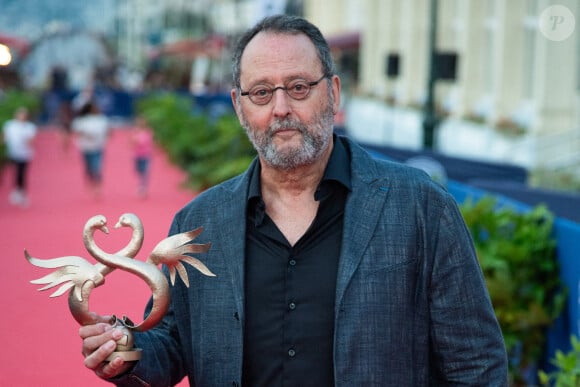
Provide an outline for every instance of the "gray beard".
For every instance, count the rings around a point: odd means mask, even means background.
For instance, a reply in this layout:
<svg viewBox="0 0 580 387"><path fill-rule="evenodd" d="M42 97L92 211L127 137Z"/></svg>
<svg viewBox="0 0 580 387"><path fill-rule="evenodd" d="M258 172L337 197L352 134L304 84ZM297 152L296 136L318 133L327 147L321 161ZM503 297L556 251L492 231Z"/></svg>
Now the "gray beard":
<svg viewBox="0 0 580 387"><path fill-rule="evenodd" d="M299 121L291 119L287 119L279 120L272 124L265 133L261 133L250 126L244 117L242 125L254 147L260 156L261 160L269 166L276 169L289 170L302 166L312 164L319 159L329 145L332 138L334 116L331 105L329 107L314 117L312 125L309 126ZM302 136L302 141L300 146L287 149L279 150L273 142L274 135L278 130L291 129L298 130Z"/></svg>

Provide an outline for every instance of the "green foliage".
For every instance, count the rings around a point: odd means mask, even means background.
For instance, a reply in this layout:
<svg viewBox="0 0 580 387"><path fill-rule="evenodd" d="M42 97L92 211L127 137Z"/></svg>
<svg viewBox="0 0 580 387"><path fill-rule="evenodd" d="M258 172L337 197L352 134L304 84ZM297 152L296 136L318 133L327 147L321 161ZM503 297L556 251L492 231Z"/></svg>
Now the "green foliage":
<svg viewBox="0 0 580 387"><path fill-rule="evenodd" d="M199 147L199 162L195 163L189 165L187 170L194 182L199 182L198 187L206 187L217 184L241 173L246 169L255 156L254 150L245 133L240 126L236 116L231 114L220 118L212 125L207 128L210 135L206 142Z"/></svg>
<svg viewBox="0 0 580 387"><path fill-rule="evenodd" d="M520 212L508 207L498 208L496 198L487 195L476 203L468 199L461 207L461 211L474 239L479 261L482 268L498 320L500 324L510 359L510 370L513 380L517 383L526 367L536 365L543 354L545 343L545 331L560 314L566 299L566 292L561 281L556 253L556 242L553 236L553 229L554 216L544 205L539 205L527 212Z"/></svg>
<svg viewBox="0 0 580 387"><path fill-rule="evenodd" d="M8 90L1 94L0 95L0 128L8 120L13 118L16 110L21 107L27 107L33 118L40 108L40 99L39 95L33 92L14 90ZM2 167L7 160L5 144L0 140L0 167Z"/></svg>
<svg viewBox="0 0 580 387"><path fill-rule="evenodd" d="M571 336L571 349L567 354L559 350L556 351L555 358L551 359L551 363L556 367L556 371L549 373L540 370L538 374L541 385L546 386L552 385L555 387L576 387L580 386L580 342L576 336Z"/></svg>
<svg viewBox="0 0 580 387"><path fill-rule="evenodd" d="M187 97L169 93L159 94L142 99L138 104L137 109L139 113L146 118L154 130L156 140L167 152L171 160L188 173L189 184L196 189L204 189L219 183L244 171L254 157L255 153L252 146L234 114L227 114L215 120L210 120L205 114L193 114L192 101Z"/></svg>

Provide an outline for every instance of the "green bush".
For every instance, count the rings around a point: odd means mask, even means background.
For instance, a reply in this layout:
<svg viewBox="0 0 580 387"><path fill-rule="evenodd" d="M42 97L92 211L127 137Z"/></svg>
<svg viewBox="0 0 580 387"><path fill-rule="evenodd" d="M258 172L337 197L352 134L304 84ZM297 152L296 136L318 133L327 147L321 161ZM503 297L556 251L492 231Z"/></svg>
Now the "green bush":
<svg viewBox="0 0 580 387"><path fill-rule="evenodd" d="M193 113L194 107L190 98L169 93L150 96L140 100L137 106L138 113L146 118L153 128L156 140L166 151L171 161L187 172L189 185L196 190L204 189L226 180L244 171L255 156L255 152L244 131L239 124L236 115L232 113L224 115L215 120L210 120L206 114Z"/></svg>
<svg viewBox="0 0 580 387"><path fill-rule="evenodd" d="M474 239L479 261L483 270L494 308L501 327L510 361L510 375L515 385L521 384L525 371L537 366L544 352L546 330L560 314L564 306L567 292L561 281L556 253L556 242L553 236L553 226L554 216L545 206L539 205L527 212L520 212L508 207L499 208L495 198L487 196L475 203L469 199L460 206L462 213Z"/></svg>
<svg viewBox="0 0 580 387"><path fill-rule="evenodd" d="M571 350L567 353L557 350L553 359L551 359L551 362L557 369L549 374L544 371L539 371L539 380L542 386L567 387L576 387L580 386L580 343L575 335L571 335Z"/></svg>

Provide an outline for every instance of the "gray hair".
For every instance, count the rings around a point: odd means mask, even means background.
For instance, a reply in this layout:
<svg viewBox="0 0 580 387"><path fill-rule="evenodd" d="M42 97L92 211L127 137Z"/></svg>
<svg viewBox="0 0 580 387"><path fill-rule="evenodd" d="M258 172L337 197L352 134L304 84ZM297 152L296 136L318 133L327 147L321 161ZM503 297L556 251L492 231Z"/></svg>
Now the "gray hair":
<svg viewBox="0 0 580 387"><path fill-rule="evenodd" d="M318 28L314 25L305 19L297 16L287 15L277 15L264 18L241 36L236 45L233 52L232 65L232 73L234 85L239 91L241 71L240 64L243 53L248 43L260 32L269 32L292 35L304 34L309 38L316 48L322 67L323 74L327 76L334 75L335 71L333 59L327 42Z"/></svg>

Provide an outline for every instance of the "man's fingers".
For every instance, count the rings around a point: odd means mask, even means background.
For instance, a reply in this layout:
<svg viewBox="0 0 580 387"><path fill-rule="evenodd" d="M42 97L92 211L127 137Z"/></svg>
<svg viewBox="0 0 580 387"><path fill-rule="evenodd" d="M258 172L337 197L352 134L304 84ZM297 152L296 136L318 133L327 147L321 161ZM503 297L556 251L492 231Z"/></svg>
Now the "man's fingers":
<svg viewBox="0 0 580 387"><path fill-rule="evenodd" d="M116 345L115 341L109 340L100 346L85 357L84 363L87 368L97 371L99 367L106 359L115 349ZM87 348L84 345L83 348ZM85 342L89 340L88 338Z"/></svg>
<svg viewBox="0 0 580 387"><path fill-rule="evenodd" d="M113 329L112 325L105 323L98 323L98 324L82 326L79 329L79 335L82 339L86 339L88 337L100 335Z"/></svg>
<svg viewBox="0 0 580 387"><path fill-rule="evenodd" d="M120 357L116 357L109 362L103 363L95 370L96 375L104 379L109 379L113 377L117 376L127 371L131 365L131 363L127 363Z"/></svg>
<svg viewBox="0 0 580 387"><path fill-rule="evenodd" d="M83 338L82 352L83 356L88 357L94 354L96 351L101 350L103 345L109 342L113 342L113 346L107 355L115 349L116 345L116 341L123 337L123 333L120 329L116 329L104 323L102 326L96 326L86 327L86 329L78 331L82 339Z"/></svg>
<svg viewBox="0 0 580 387"><path fill-rule="evenodd" d="M115 351L117 344L117 340L121 339L124 335L123 331L107 323L98 323L81 327L79 329L79 335L83 341L82 348L82 353L85 358L84 363L86 367L92 370L101 378L108 379L127 371L131 367L131 362L125 362L121 357L117 356L110 361L105 360Z"/></svg>

